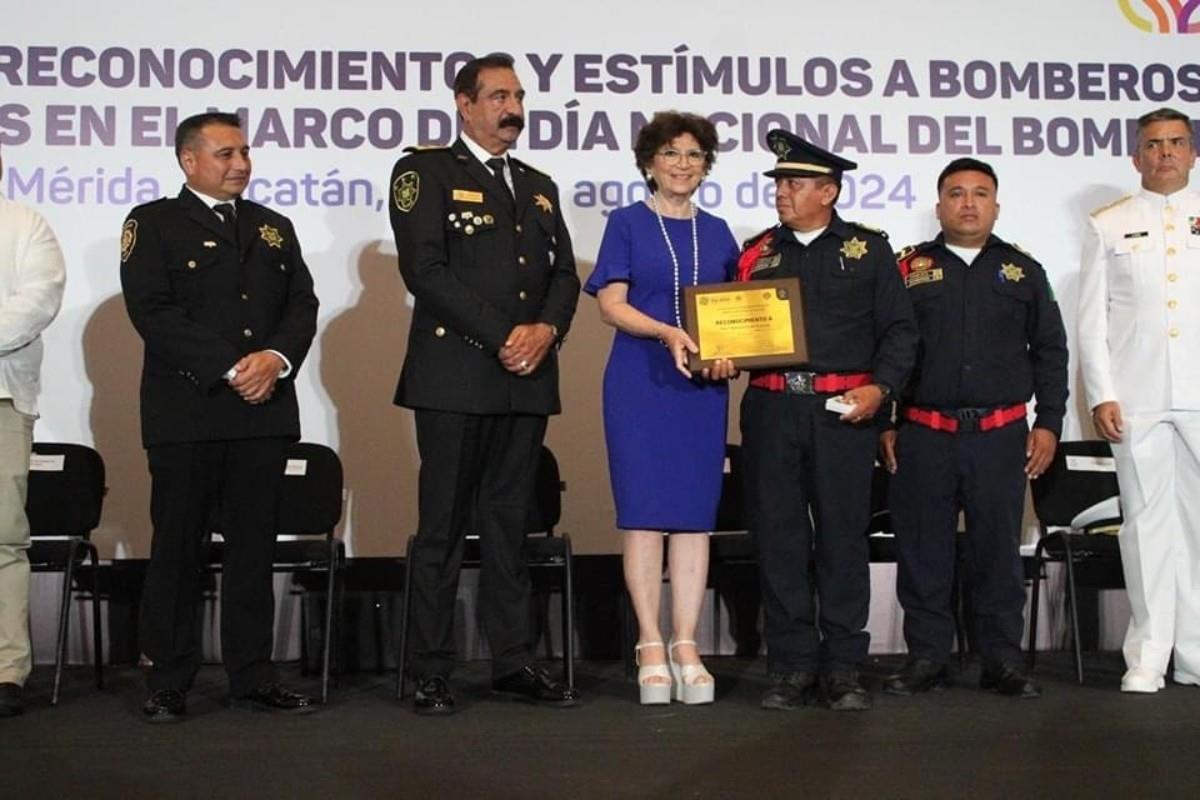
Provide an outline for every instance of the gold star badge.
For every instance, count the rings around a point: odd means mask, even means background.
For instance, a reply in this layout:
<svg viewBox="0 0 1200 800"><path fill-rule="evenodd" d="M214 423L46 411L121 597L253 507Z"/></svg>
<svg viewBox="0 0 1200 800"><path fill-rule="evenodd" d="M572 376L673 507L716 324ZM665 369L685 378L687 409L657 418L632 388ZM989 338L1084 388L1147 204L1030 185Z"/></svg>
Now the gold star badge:
<svg viewBox="0 0 1200 800"><path fill-rule="evenodd" d="M392 187L394 204L399 211L407 213L415 206L419 196L419 174L414 171L409 171L400 175L394 182Z"/></svg>
<svg viewBox="0 0 1200 800"><path fill-rule="evenodd" d="M868 253L867 243L855 237L850 240L845 242L840 251L842 255L849 259L858 260Z"/></svg>
<svg viewBox="0 0 1200 800"><path fill-rule="evenodd" d="M1020 281L1025 278L1025 274L1022 268L1011 263L1004 263L1000 270L1000 274L1004 279L1015 283Z"/></svg>
<svg viewBox="0 0 1200 800"><path fill-rule="evenodd" d="M538 193L533 196L533 200L534 204L547 213L553 213L553 205L549 199L545 195Z"/></svg>
<svg viewBox="0 0 1200 800"><path fill-rule="evenodd" d="M258 229L261 237L271 248L281 249L283 238L277 229L271 226L264 224Z"/></svg>
<svg viewBox="0 0 1200 800"><path fill-rule="evenodd" d="M124 223L121 234L121 263L126 262L132 253L136 243L137 226L138 226L137 220L129 219Z"/></svg>

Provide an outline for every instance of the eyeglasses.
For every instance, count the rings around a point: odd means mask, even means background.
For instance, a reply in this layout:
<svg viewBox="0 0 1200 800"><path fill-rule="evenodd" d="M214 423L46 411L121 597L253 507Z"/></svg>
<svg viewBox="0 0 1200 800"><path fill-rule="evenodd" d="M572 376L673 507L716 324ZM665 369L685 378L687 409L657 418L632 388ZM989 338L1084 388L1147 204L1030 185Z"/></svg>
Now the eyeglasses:
<svg viewBox="0 0 1200 800"><path fill-rule="evenodd" d="M682 151L671 148L667 148L657 152L655 155L670 163L683 163L689 165L699 165L706 161L707 155L703 150L692 150Z"/></svg>

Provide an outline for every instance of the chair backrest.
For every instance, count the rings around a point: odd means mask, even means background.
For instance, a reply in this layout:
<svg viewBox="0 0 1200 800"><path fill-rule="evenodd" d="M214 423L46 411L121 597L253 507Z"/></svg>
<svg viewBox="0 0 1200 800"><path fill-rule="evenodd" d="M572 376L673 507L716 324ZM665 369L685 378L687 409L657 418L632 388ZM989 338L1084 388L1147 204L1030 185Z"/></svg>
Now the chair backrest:
<svg viewBox="0 0 1200 800"><path fill-rule="evenodd" d="M1117 477L1112 465L1111 447L1104 441L1064 441L1059 443L1053 461L1045 473L1030 483L1035 513L1043 527L1067 527L1081 511L1119 494Z"/></svg>
<svg viewBox="0 0 1200 800"><path fill-rule="evenodd" d="M277 524L277 535L312 535L331 534L341 520L343 509L343 466L336 452L325 445L297 441L287 446L285 474L280 489Z"/></svg>
<svg viewBox="0 0 1200 800"><path fill-rule="evenodd" d="M99 453L91 447L82 444L35 442L32 448L26 507L31 537L88 536L99 525L105 492L105 465Z"/></svg>
<svg viewBox="0 0 1200 800"><path fill-rule="evenodd" d="M723 473L721 494L718 507L715 531L720 532L745 531L749 528L745 513L742 471L742 454L740 444L726 444L725 468Z"/></svg>
<svg viewBox="0 0 1200 800"><path fill-rule="evenodd" d="M553 533L561 518L562 501L561 496L566 484L562 482L557 459L549 448L542 445L535 483L535 496L533 505L530 509L526 527L528 533Z"/></svg>

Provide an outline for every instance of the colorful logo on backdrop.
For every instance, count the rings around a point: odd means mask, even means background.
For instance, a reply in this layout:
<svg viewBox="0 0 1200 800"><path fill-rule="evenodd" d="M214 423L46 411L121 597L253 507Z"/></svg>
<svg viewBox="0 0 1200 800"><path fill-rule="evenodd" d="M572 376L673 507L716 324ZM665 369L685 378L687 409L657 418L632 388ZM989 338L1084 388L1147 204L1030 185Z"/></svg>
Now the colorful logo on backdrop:
<svg viewBox="0 0 1200 800"><path fill-rule="evenodd" d="M1122 12L1130 23L1146 33L1171 34L1191 34L1200 33L1200 0L1118 0L1118 4Z"/></svg>

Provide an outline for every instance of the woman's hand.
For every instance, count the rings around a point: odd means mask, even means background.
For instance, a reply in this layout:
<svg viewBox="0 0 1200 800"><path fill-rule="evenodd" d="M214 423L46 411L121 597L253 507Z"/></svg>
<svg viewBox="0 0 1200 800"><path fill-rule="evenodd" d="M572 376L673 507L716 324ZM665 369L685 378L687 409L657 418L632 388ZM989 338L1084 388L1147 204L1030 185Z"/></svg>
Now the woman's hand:
<svg viewBox="0 0 1200 800"><path fill-rule="evenodd" d="M688 367L688 353L698 353L698 348L686 331L663 323L658 335L659 340L665 345L670 352L677 370L689 380L693 378L693 374Z"/></svg>

